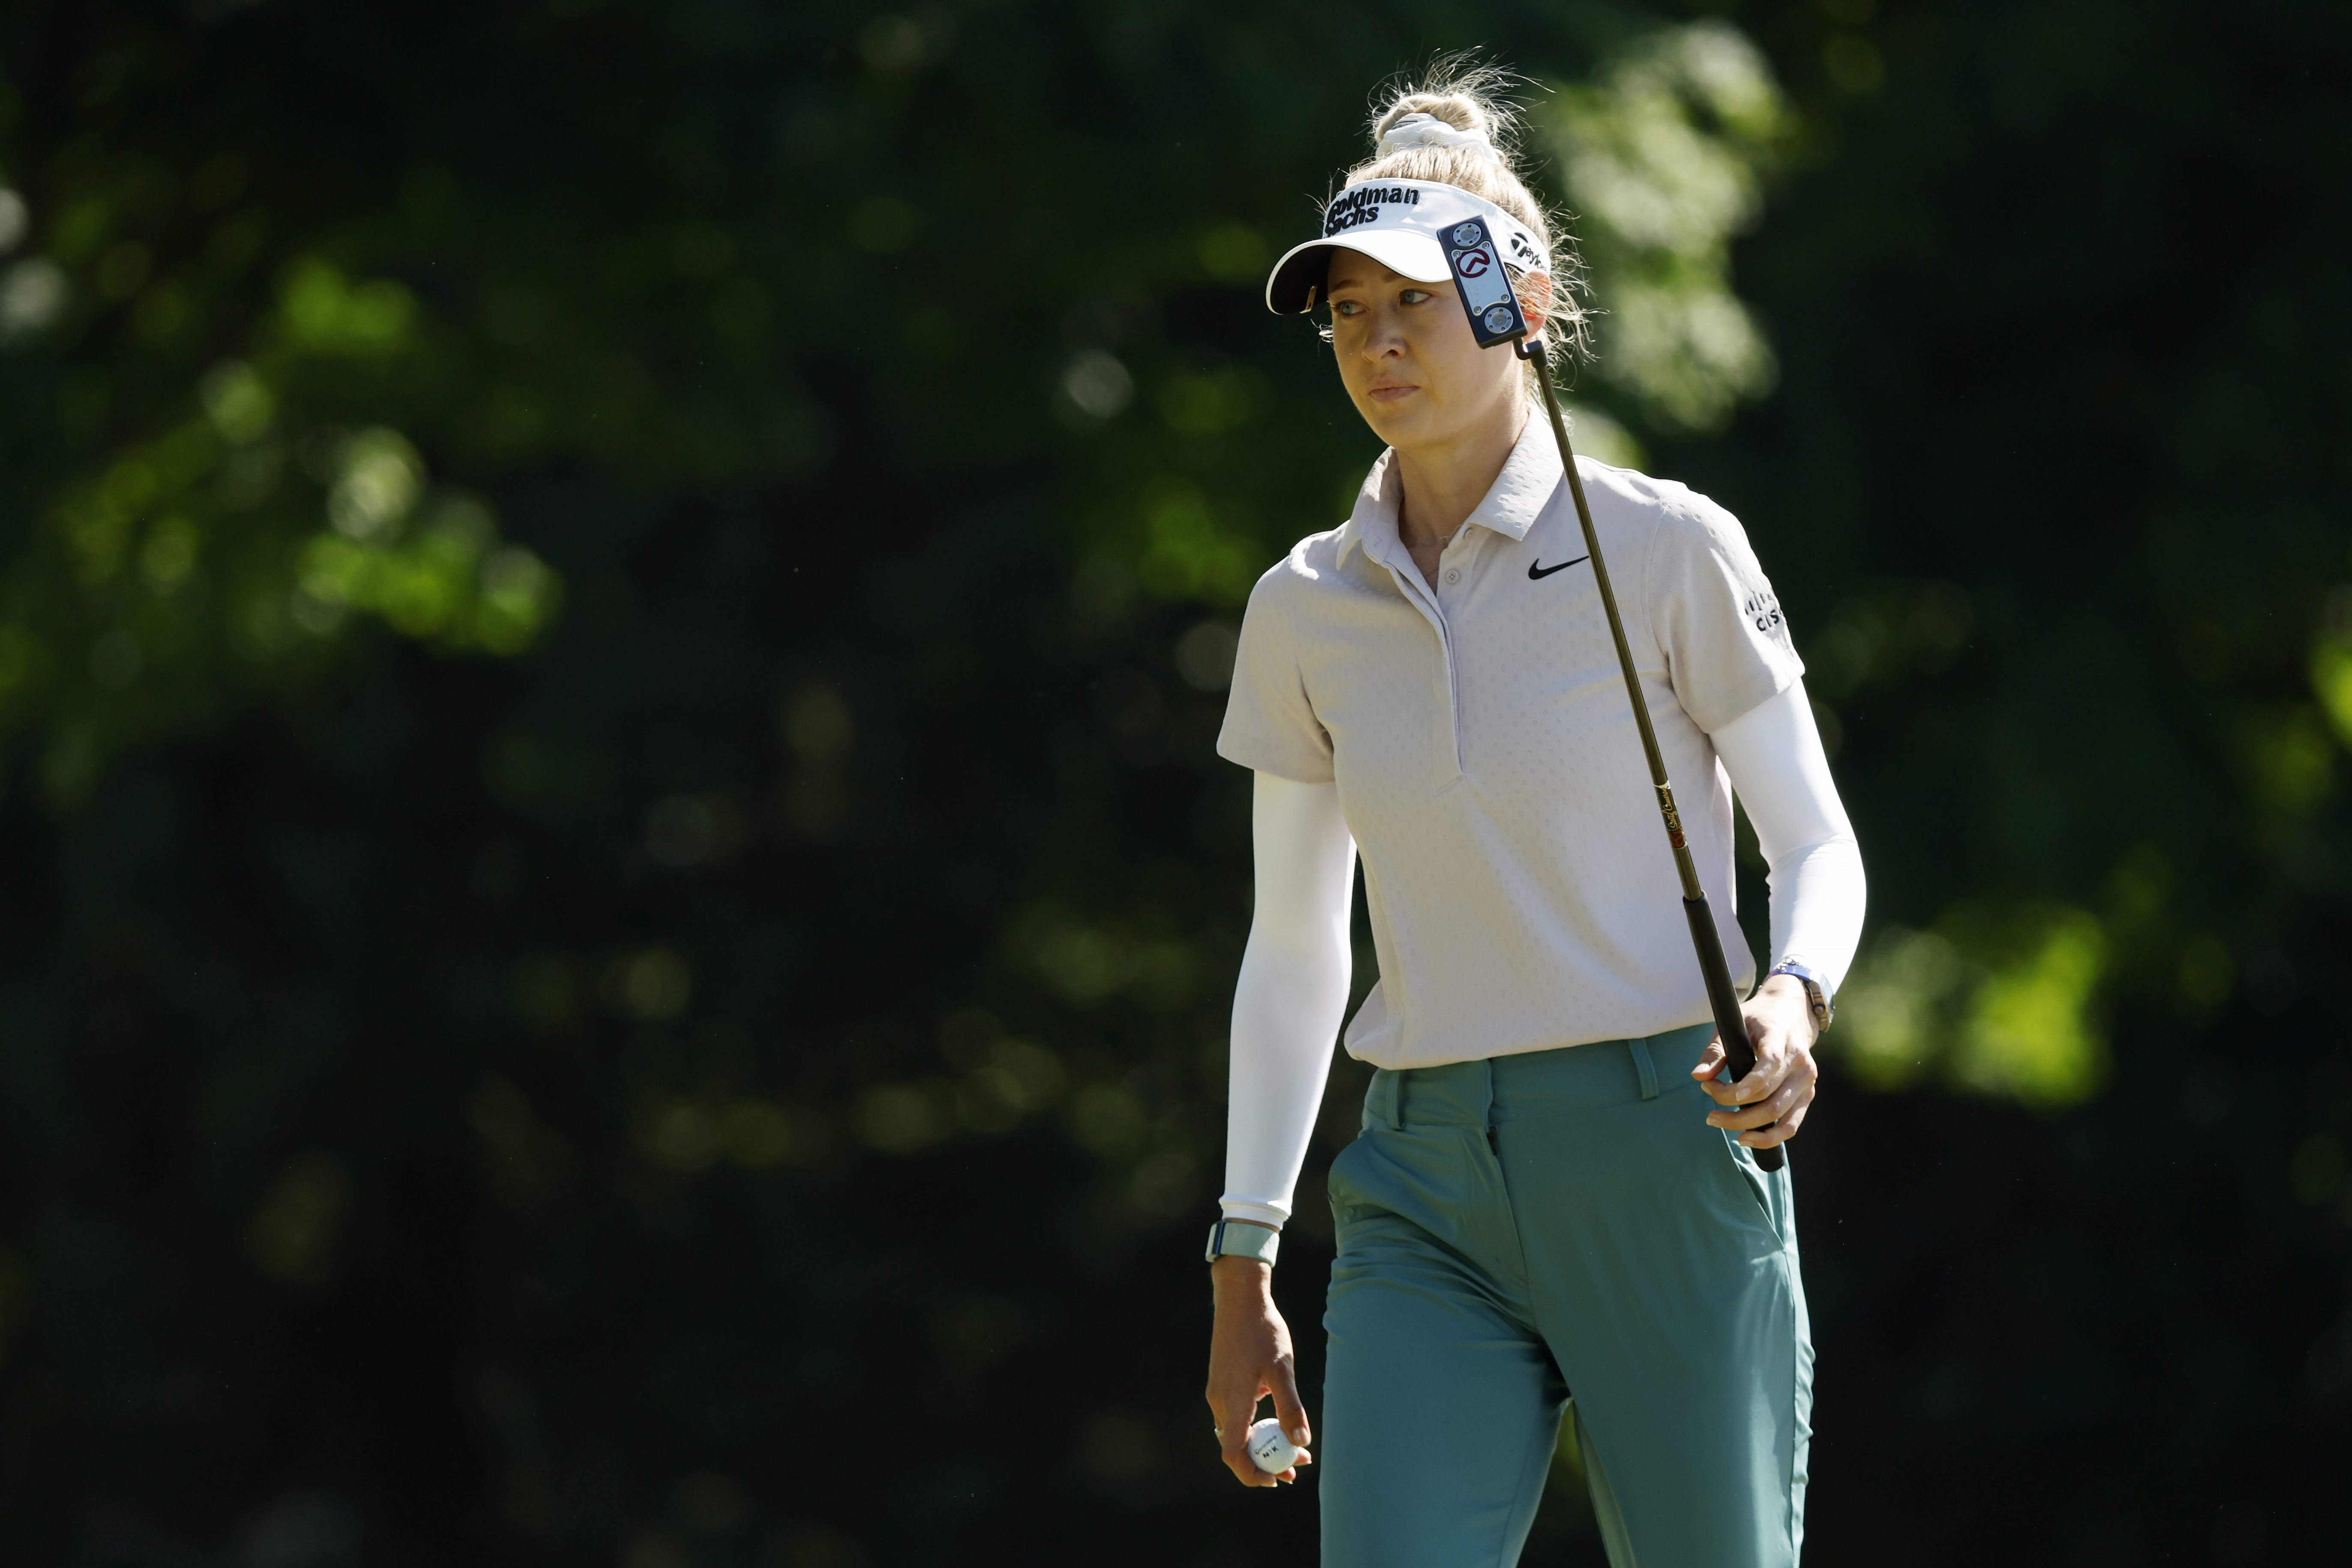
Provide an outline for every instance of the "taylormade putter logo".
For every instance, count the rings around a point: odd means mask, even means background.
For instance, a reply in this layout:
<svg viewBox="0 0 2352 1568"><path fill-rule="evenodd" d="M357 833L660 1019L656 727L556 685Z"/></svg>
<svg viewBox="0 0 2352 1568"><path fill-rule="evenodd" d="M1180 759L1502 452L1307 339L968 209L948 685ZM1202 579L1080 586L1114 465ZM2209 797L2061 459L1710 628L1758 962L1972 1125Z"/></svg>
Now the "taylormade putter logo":
<svg viewBox="0 0 2352 1568"><path fill-rule="evenodd" d="M1421 192L1399 187L1360 187L1346 192L1327 208L1323 233L1326 238L1349 228L1380 221L1383 204L1408 206L1420 205Z"/></svg>

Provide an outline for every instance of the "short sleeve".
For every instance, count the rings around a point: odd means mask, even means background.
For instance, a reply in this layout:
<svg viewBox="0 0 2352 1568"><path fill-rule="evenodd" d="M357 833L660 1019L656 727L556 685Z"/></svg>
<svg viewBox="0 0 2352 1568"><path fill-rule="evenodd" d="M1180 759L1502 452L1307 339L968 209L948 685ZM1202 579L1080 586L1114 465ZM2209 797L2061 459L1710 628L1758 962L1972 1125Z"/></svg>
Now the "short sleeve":
<svg viewBox="0 0 2352 1568"><path fill-rule="evenodd" d="M1645 580L1647 605L1680 704L1702 731L1716 732L1801 679L1804 668L1776 596L1738 521L1730 513L1699 497L1693 507L1673 509L1652 541Z"/></svg>
<svg viewBox="0 0 2352 1568"><path fill-rule="evenodd" d="M1309 702L1298 660L1290 608L1283 600L1285 563L1267 573L1254 589L1244 616L1226 713L1216 748L1220 755L1244 767L1302 783L1328 783L1334 779L1332 743Z"/></svg>

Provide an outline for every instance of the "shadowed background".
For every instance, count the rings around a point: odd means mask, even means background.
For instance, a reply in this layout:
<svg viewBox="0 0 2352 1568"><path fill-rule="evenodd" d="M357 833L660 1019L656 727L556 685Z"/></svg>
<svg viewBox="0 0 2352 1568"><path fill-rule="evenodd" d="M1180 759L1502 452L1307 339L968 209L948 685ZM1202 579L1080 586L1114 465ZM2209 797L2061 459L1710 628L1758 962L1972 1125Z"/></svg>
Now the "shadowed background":
<svg viewBox="0 0 2352 1568"><path fill-rule="evenodd" d="M1200 1394L1208 1313L1198 1249L1221 1174L1225 1011L1248 915L1247 777L1211 753L1247 586L1297 536L1335 524L1375 450L1307 326L1263 312L1262 274L1362 142L1366 90L1435 49L1484 46L1526 72L1537 187L1573 213L1603 315L1574 395L1584 449L1694 484L1743 517L1790 615L1872 873L1872 921L1795 1169L1820 1357L1811 1563L2276 1563L2329 1555L2352 1402L2343 978L2352 620L2341 371L2352 353L2341 172L2352 162L2352 16L2337 5L1830 0L1724 5L943 4L915 10L577 0L476 4L19 5L0 24L0 1552L17 1563L1204 1564L1310 1562L1314 1489L1244 1494L1215 1465ZM1277 1282L1313 1384L1328 1240L1319 1169L1352 1129L1361 1069L1340 1063ZM1528 1562L1601 1562L1568 1451ZM1750 847L1741 911L1760 944L1762 879Z"/></svg>

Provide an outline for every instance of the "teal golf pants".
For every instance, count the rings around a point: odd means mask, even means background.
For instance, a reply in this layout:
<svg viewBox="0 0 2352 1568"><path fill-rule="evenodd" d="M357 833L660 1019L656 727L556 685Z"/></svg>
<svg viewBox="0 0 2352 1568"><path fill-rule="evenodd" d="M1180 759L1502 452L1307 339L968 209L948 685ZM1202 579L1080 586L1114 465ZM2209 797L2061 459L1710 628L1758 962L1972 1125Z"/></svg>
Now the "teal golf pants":
<svg viewBox="0 0 2352 1568"><path fill-rule="evenodd" d="M1794 1568L1801 1542L1813 1362L1786 1171L1769 1173L1705 1116L1713 1105L1687 1075L1713 1032L1705 1024L1650 1037L1374 1075L1360 1137L1335 1160L1328 1182L1339 1241L1325 1321L1328 1344L1318 1466L1326 1568L1512 1568L1526 1540L1570 1399L1587 1480L1612 1568Z"/></svg>

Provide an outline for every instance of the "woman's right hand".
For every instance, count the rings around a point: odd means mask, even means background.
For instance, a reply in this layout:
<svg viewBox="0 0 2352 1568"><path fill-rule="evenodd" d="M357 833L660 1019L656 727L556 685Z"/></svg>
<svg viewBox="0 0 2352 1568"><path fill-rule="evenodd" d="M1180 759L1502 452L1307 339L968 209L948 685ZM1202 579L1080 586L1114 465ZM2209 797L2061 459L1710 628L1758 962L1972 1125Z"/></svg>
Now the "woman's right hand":
<svg viewBox="0 0 2352 1568"><path fill-rule="evenodd" d="M1215 1309L1208 1382L1204 1396L1211 1407L1226 1465L1244 1486L1267 1487L1297 1479L1295 1468L1275 1475L1260 1470L1245 1451L1246 1437L1262 1397L1272 1394L1276 1418L1294 1444L1304 1451L1312 1435L1297 1389L1293 1345L1287 1327L1271 1299L1269 1265L1254 1258L1226 1255L1210 1265ZM1301 1452L1297 1464L1311 1464L1311 1455Z"/></svg>

